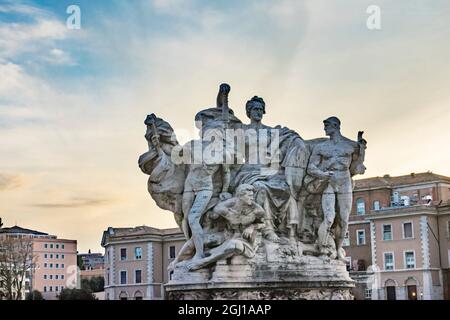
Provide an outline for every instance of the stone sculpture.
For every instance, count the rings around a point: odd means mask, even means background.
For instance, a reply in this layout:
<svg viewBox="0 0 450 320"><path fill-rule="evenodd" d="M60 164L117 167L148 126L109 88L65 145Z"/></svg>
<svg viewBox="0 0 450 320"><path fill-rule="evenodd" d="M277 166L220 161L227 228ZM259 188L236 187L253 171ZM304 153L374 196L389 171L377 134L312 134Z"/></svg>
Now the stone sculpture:
<svg viewBox="0 0 450 320"><path fill-rule="evenodd" d="M340 132L340 120L334 116L323 121L327 138L304 140L297 132L281 126L270 127L261 123L267 105L262 98L255 96L246 103L245 110L250 120L249 124L242 123L228 105L229 85L221 84L215 106L202 110L195 115L196 125L200 132L199 138L181 146L178 142L171 126L164 120L152 114L146 118L147 131L145 136L150 150L139 157L139 165L142 171L149 175L148 190L159 207L173 212L177 223L186 237L186 242L169 268L173 276L166 289L170 298L190 298L198 296L214 298L266 296L279 298L328 296L338 299L347 299L352 282L345 268L345 252L342 247L352 203L352 177L365 171L364 162L366 143L360 131L356 142L344 137ZM211 283L221 283L214 293L209 292ZM327 288L313 288L327 282ZM245 292L237 294L236 289Z"/></svg>

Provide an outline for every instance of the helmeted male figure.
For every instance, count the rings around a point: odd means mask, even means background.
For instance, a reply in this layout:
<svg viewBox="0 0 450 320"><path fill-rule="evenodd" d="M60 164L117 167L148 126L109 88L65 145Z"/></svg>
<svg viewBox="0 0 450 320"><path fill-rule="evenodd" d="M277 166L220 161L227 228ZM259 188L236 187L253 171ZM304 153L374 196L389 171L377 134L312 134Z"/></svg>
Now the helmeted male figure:
<svg viewBox="0 0 450 320"><path fill-rule="evenodd" d="M342 247L343 242L348 226L348 221L352 205L352 193L353 189L352 176L358 174L364 173L365 169L363 164L364 158L364 151L366 147L366 142L362 137L362 131L358 135L358 141L353 141L343 136L340 131L341 121L336 117L331 117L324 120L324 130L329 139L316 145L313 150L308 167L308 174L321 180L324 188L321 201L324 218L318 230L318 243L320 251L323 255L329 253L329 247L332 225L336 226L334 233L337 258L341 260L345 260L345 252Z"/></svg>

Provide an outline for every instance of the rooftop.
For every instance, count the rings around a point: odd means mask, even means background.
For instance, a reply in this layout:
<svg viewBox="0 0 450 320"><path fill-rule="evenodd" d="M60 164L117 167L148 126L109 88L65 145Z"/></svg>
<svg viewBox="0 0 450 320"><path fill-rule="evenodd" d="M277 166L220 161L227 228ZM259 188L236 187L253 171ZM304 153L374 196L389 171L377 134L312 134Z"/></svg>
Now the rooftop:
<svg viewBox="0 0 450 320"><path fill-rule="evenodd" d="M400 176L392 177L389 175L385 175L382 177L374 177L363 179L355 180L355 190L362 189L378 188L382 187L389 188L397 187L407 185L421 184L424 183L439 182L450 183L450 177L445 176L436 174L430 171L422 173L412 173L408 175L404 175Z"/></svg>
<svg viewBox="0 0 450 320"><path fill-rule="evenodd" d="M0 230L0 234L25 234L41 236L48 236L48 233L46 233L29 229L24 228L17 226L12 226L14 227L1 228Z"/></svg>
<svg viewBox="0 0 450 320"><path fill-rule="evenodd" d="M132 238L136 237L145 236L156 237L161 239L174 236L178 237L183 235L180 229L178 228L159 229L157 228L147 226L142 226L123 228L117 228L109 227L108 230L104 231L102 239L102 246L106 243L108 239L115 238L113 239L126 238Z"/></svg>
<svg viewBox="0 0 450 320"><path fill-rule="evenodd" d="M160 229L156 228L147 226L143 225L145 226L130 227L126 228L108 228L108 232L112 235L117 236L131 236L138 235L147 234L166 235L174 233L179 233L181 229L177 228Z"/></svg>

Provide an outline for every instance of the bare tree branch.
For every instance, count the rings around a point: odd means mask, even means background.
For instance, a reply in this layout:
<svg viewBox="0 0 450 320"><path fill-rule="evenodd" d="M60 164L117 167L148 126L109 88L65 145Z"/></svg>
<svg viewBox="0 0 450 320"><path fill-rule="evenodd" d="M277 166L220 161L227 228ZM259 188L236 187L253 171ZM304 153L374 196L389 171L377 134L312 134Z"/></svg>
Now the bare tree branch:
<svg viewBox="0 0 450 320"><path fill-rule="evenodd" d="M0 295L2 295L8 300L22 300L24 296L24 286L27 272L31 272L31 268L34 263L36 258L33 252L33 243L32 238L28 237L7 235L0 238Z"/></svg>

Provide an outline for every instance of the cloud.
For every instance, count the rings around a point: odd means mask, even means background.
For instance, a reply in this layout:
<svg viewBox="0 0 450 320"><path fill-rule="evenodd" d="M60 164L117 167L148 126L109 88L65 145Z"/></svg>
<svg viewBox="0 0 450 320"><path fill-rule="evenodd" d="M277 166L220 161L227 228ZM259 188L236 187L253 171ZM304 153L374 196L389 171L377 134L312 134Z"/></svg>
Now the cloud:
<svg viewBox="0 0 450 320"><path fill-rule="evenodd" d="M176 15L180 16L181 15L186 16L190 13L193 8L193 0L151 0L150 3L151 7L159 13L163 14Z"/></svg>
<svg viewBox="0 0 450 320"><path fill-rule="evenodd" d="M7 2L9 3L0 6L0 14L4 14L16 17L18 18L4 22L0 21L0 62L17 61L22 56L26 54L34 54L27 56L27 60L32 61L42 61L54 64L73 64L72 59L68 53L63 51L56 46L57 42L69 38L69 31L65 25L65 21L57 17L49 11L37 7L19 3ZM49 51L48 48L56 48Z"/></svg>
<svg viewBox="0 0 450 320"><path fill-rule="evenodd" d="M10 174L0 173L0 191L4 191L16 189L22 187L26 184L26 180L24 176L21 174Z"/></svg>
<svg viewBox="0 0 450 320"><path fill-rule="evenodd" d="M77 208L94 207L110 205L116 202L116 199L108 198L78 197L72 197L64 201L54 202L49 202L35 203L31 204L32 207L52 209L71 208L75 209Z"/></svg>
<svg viewBox="0 0 450 320"><path fill-rule="evenodd" d="M45 58L45 60L52 64L59 65L75 65L75 63L70 54L67 52L57 48L54 48L49 51L49 53Z"/></svg>
<svg viewBox="0 0 450 320"><path fill-rule="evenodd" d="M46 15L46 11L45 11L34 6L16 2L5 0L6 3L0 4L0 13L15 13L29 15Z"/></svg>
<svg viewBox="0 0 450 320"><path fill-rule="evenodd" d="M65 26L62 22L55 19L45 19L39 18L38 20L32 23L0 23L0 58L4 59L11 59L16 57L21 54L40 51L43 48L45 48L52 44L55 40L61 40L65 38L67 34L67 30Z"/></svg>

